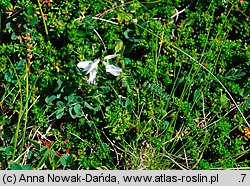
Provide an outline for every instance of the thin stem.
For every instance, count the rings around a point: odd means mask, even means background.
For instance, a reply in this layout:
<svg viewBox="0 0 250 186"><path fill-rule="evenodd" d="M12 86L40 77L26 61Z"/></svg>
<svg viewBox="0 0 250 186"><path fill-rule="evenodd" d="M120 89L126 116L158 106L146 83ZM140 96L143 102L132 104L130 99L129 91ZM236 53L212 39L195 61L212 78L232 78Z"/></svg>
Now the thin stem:
<svg viewBox="0 0 250 186"><path fill-rule="evenodd" d="M230 93L227 89L222 83L214 74L198 61L188 54L179 48L174 45L170 43L169 46L170 46L175 49L179 51L187 56L194 61L204 69L211 75L212 75L213 78L215 78L215 80L219 83L229 96L230 98L231 99L238 110L243 118L246 124L250 127L250 125L246 119L242 112L235 101ZM138 26L147 32L150 33L155 36L159 38L161 37L159 36L158 35L153 33L153 32L146 29L141 26L142 25L136 24Z"/></svg>
<svg viewBox="0 0 250 186"><path fill-rule="evenodd" d="M44 14L42 8L42 4L41 6L40 0L37 0L41 14L43 20L44 28L45 26L45 31L47 39L48 39L48 31L46 23L44 16Z"/></svg>
<svg viewBox="0 0 250 186"><path fill-rule="evenodd" d="M105 51L107 51L106 45L105 44L102 38L99 34L95 29L93 29L94 31L100 39L102 43L104 46Z"/></svg>
<svg viewBox="0 0 250 186"><path fill-rule="evenodd" d="M119 25L117 24L119 23L115 22L101 18L96 17L92 17L92 19L104 21L112 24Z"/></svg>
<svg viewBox="0 0 250 186"><path fill-rule="evenodd" d="M2 43L2 12L0 10L0 43Z"/></svg>
<svg viewBox="0 0 250 186"><path fill-rule="evenodd" d="M24 121L24 125L23 132L22 141L20 149L21 153L23 148L23 147L25 143L25 137L27 125L28 119L29 103L28 105L29 101L29 72L30 66L28 62L26 64L26 89L25 87L26 91L26 96L25 94L26 98L25 111Z"/></svg>
<svg viewBox="0 0 250 186"><path fill-rule="evenodd" d="M18 116L18 120L15 133L14 138L14 148L12 158L13 162L14 161L16 152L17 150L17 144L18 134L20 127L21 120L22 116L23 104L22 93L21 88L22 90L21 85L21 83L16 71L16 70L13 64L8 56L7 55L8 60L9 60L11 65L13 69L18 82L19 89L20 91L19 90L20 94L20 108Z"/></svg>
<svg viewBox="0 0 250 186"><path fill-rule="evenodd" d="M229 96L230 98L233 102L236 107L245 121L248 126L250 127L250 125L243 114L241 110L238 106L234 99L230 93L220 80L208 69L202 64L198 62L198 61L188 54L179 48L173 45L171 45L172 47L181 52L197 63L205 70L219 83Z"/></svg>

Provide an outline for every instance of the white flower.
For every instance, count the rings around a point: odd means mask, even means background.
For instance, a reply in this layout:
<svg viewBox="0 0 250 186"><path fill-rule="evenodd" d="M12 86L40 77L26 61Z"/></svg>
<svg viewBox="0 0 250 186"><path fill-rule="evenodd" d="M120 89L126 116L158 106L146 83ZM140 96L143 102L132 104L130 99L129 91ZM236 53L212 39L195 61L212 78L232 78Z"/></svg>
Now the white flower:
<svg viewBox="0 0 250 186"><path fill-rule="evenodd" d="M122 69L113 65L108 64L104 62L106 68L106 72L108 72L115 76L119 76L122 71Z"/></svg>
<svg viewBox="0 0 250 186"><path fill-rule="evenodd" d="M88 80L87 81L87 82L92 84L96 84L96 79L95 81L97 72L95 69L94 71L90 71L90 75Z"/></svg>
<svg viewBox="0 0 250 186"><path fill-rule="evenodd" d="M87 73L88 75L89 73L89 78L87 82L89 83L96 84L96 81L95 81L98 68L98 64L100 61L99 57L98 59L97 59L94 61L87 61L79 62L77 65L78 68L82 68L84 72L85 70Z"/></svg>
<svg viewBox="0 0 250 186"><path fill-rule="evenodd" d="M78 68L82 68L84 71L88 71L90 69L91 65L93 62L94 61L85 61L83 62L79 62L77 65Z"/></svg>
<svg viewBox="0 0 250 186"><path fill-rule="evenodd" d="M122 71L122 69L113 65L108 64L107 62L103 62L105 66L106 70L106 72L108 72L115 76L119 76ZM109 55L104 57L104 61L105 60L109 61L107 60L120 56L120 54L115 54L113 55Z"/></svg>
<svg viewBox="0 0 250 186"><path fill-rule="evenodd" d="M111 58L119 57L121 55L119 54L114 54L112 55L108 55L104 57L104 60L113 59Z"/></svg>
<svg viewBox="0 0 250 186"><path fill-rule="evenodd" d="M99 57L98 59L97 59L93 61L87 61L79 62L77 65L78 68L82 68L88 75L89 73L89 78L87 82L92 84L96 84L96 78L98 67L98 65L100 61ZM103 62L104 66L105 64L106 72L108 72L115 76L119 76L122 71L122 69L113 65L108 64L108 61L110 59L120 56L120 54L115 54L113 55L109 55L104 57L104 61L105 59L107 62Z"/></svg>

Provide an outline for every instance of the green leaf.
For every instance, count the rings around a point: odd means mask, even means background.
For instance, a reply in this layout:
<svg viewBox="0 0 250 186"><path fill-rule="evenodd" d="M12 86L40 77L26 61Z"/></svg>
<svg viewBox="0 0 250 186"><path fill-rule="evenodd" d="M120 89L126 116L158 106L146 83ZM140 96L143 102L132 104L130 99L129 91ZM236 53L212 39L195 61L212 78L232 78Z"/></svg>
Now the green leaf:
<svg viewBox="0 0 250 186"><path fill-rule="evenodd" d="M3 6L3 11L4 9L9 11L13 11L13 6L10 1L11 0L4 0L6 1L1 1L0 6L1 4L1 10Z"/></svg>
<svg viewBox="0 0 250 186"><path fill-rule="evenodd" d="M60 157L55 154L57 153L53 154L52 158L51 158L53 163L53 167L55 167L53 170L57 167L60 162L58 161L60 161Z"/></svg>
<svg viewBox="0 0 250 186"><path fill-rule="evenodd" d="M127 108L131 103L131 101L127 98L126 97L125 108Z"/></svg>
<svg viewBox="0 0 250 186"><path fill-rule="evenodd" d="M10 162L9 165L10 169L13 170L22 170L22 168L18 163L14 162Z"/></svg>
<svg viewBox="0 0 250 186"><path fill-rule="evenodd" d="M76 102L77 98L73 95L70 95L64 98L64 99L68 101L69 102L65 105L70 106Z"/></svg>
<svg viewBox="0 0 250 186"><path fill-rule="evenodd" d="M14 31L11 36L11 40L16 40L18 37L15 33Z"/></svg>
<svg viewBox="0 0 250 186"><path fill-rule="evenodd" d="M132 14L124 12L121 12L120 14L119 12L117 18L119 23L122 24L123 23L128 24L131 19L132 21L133 15Z"/></svg>
<svg viewBox="0 0 250 186"><path fill-rule="evenodd" d="M43 156L47 151L49 148L48 146L43 146L40 150L40 154Z"/></svg>
<svg viewBox="0 0 250 186"><path fill-rule="evenodd" d="M63 107L65 104L61 101L57 101L56 105L59 107Z"/></svg>
<svg viewBox="0 0 250 186"><path fill-rule="evenodd" d="M124 33L125 38L129 39L134 38L135 33L134 32L133 30L127 29Z"/></svg>
<svg viewBox="0 0 250 186"><path fill-rule="evenodd" d="M32 167L29 165L24 165L23 167L22 165L22 170L32 170Z"/></svg>
<svg viewBox="0 0 250 186"><path fill-rule="evenodd" d="M36 13L36 8L34 7L28 7L27 9L27 13L28 15L32 15Z"/></svg>
<svg viewBox="0 0 250 186"><path fill-rule="evenodd" d="M117 53L121 51L123 47L123 43L122 40L117 40L115 44L115 52Z"/></svg>
<svg viewBox="0 0 250 186"><path fill-rule="evenodd" d="M220 99L220 104L223 106L227 104L228 100L227 96L225 95L227 94L221 94Z"/></svg>
<svg viewBox="0 0 250 186"><path fill-rule="evenodd" d="M225 74L225 78L231 80L242 79L240 78L246 74L246 73L241 71L240 69L233 69L231 70Z"/></svg>
<svg viewBox="0 0 250 186"><path fill-rule="evenodd" d="M193 19L188 18L184 20L182 24L183 27L186 27L192 24L194 21Z"/></svg>
<svg viewBox="0 0 250 186"><path fill-rule="evenodd" d="M60 80L60 78L57 82L57 86L54 90L55 93L57 91L61 88L63 81Z"/></svg>
<svg viewBox="0 0 250 186"><path fill-rule="evenodd" d="M125 58L123 59L125 64L126 65L132 64L131 63L131 59L129 58Z"/></svg>
<svg viewBox="0 0 250 186"><path fill-rule="evenodd" d="M10 156L12 155L14 151L14 147L10 146L9 147L3 148L0 149L0 151L4 152L5 155Z"/></svg>
<svg viewBox="0 0 250 186"><path fill-rule="evenodd" d="M248 96L247 100L246 100L249 105L250 103L250 96Z"/></svg>
<svg viewBox="0 0 250 186"><path fill-rule="evenodd" d="M14 65L16 69L20 70L24 68L26 64L26 60L25 59L21 59L19 62Z"/></svg>
<svg viewBox="0 0 250 186"><path fill-rule="evenodd" d="M142 27L146 27L147 26L147 22L141 22L139 25Z"/></svg>
<svg viewBox="0 0 250 186"><path fill-rule="evenodd" d="M197 101L199 99L200 95L200 90L196 89L198 90L195 90L194 95L194 99L193 97L194 101Z"/></svg>
<svg viewBox="0 0 250 186"><path fill-rule="evenodd" d="M33 26L37 23L38 19L37 16L34 16L29 22L30 25Z"/></svg>
<svg viewBox="0 0 250 186"><path fill-rule="evenodd" d="M104 95L110 91L110 87L106 86L101 86L100 88L101 90L101 94L102 92L103 96L106 96Z"/></svg>
<svg viewBox="0 0 250 186"><path fill-rule="evenodd" d="M143 39L133 39L134 42L139 42Z"/></svg>
<svg viewBox="0 0 250 186"><path fill-rule="evenodd" d="M74 110L74 107L70 107L69 110L70 115L74 120L77 116L77 115Z"/></svg>
<svg viewBox="0 0 250 186"><path fill-rule="evenodd" d="M10 146L6 148L5 151L10 154L13 154L14 151L14 147Z"/></svg>
<svg viewBox="0 0 250 186"><path fill-rule="evenodd" d="M51 102L57 98L57 96L53 95L49 97L47 96L45 99L45 101L47 104Z"/></svg>
<svg viewBox="0 0 250 186"><path fill-rule="evenodd" d="M169 124L169 122L167 121L163 121L163 125L166 126L170 125Z"/></svg>
<svg viewBox="0 0 250 186"><path fill-rule="evenodd" d="M41 144L38 142L34 140L30 139L28 140L38 149L42 148L41 147Z"/></svg>
<svg viewBox="0 0 250 186"><path fill-rule="evenodd" d="M5 148L1 147L0 148L0 153L5 152Z"/></svg>
<svg viewBox="0 0 250 186"><path fill-rule="evenodd" d="M83 114L81 109L81 105L80 104L76 104L74 107L74 110L77 115L80 116Z"/></svg>
<svg viewBox="0 0 250 186"><path fill-rule="evenodd" d="M11 26L11 23L9 21L6 25L6 28L10 30L11 32L13 30Z"/></svg>
<svg viewBox="0 0 250 186"><path fill-rule="evenodd" d="M97 111L101 108L99 106L95 107L92 106L85 101L84 104L84 106L92 110Z"/></svg>
<svg viewBox="0 0 250 186"><path fill-rule="evenodd" d="M60 107L57 111L56 114L56 118L59 119L63 116L64 112L64 107Z"/></svg>
<svg viewBox="0 0 250 186"><path fill-rule="evenodd" d="M91 129L92 125L93 127L93 122L91 121L87 121L87 123Z"/></svg>
<svg viewBox="0 0 250 186"><path fill-rule="evenodd" d="M124 33L125 38L126 38L130 41L137 42L139 42L143 39L135 38L136 35L134 31L129 29L127 29Z"/></svg>
<svg viewBox="0 0 250 186"><path fill-rule="evenodd" d="M4 76L6 81L8 82L12 82L11 81L13 77L12 74L13 72L10 68L9 72L6 72Z"/></svg>
<svg viewBox="0 0 250 186"><path fill-rule="evenodd" d="M63 155L60 159L61 164L65 167L71 164L72 164L73 160L73 158L71 154L67 154Z"/></svg>

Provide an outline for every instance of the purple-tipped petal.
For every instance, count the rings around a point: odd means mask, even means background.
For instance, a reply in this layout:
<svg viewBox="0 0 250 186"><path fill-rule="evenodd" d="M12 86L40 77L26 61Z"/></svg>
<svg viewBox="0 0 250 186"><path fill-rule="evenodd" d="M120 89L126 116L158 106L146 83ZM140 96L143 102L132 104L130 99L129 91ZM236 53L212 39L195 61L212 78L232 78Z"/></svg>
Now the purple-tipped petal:
<svg viewBox="0 0 250 186"><path fill-rule="evenodd" d="M84 71L88 71L90 69L91 65L93 62L94 61L82 61L84 62L79 62L77 65L78 68L82 68Z"/></svg>
<svg viewBox="0 0 250 186"><path fill-rule="evenodd" d="M113 65L106 64L106 71L110 73L115 76L119 76L122 71L122 69Z"/></svg>

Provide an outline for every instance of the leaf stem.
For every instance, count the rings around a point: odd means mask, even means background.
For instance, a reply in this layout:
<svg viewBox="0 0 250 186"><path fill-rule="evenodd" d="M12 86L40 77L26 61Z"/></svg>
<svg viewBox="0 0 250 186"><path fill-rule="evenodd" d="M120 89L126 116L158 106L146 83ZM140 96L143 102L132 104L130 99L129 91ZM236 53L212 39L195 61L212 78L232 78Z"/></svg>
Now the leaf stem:
<svg viewBox="0 0 250 186"><path fill-rule="evenodd" d="M42 8L42 4L41 6L40 0L37 0L41 14L43 21L44 26L47 39L48 39L48 31L46 23L44 16L44 14Z"/></svg>

